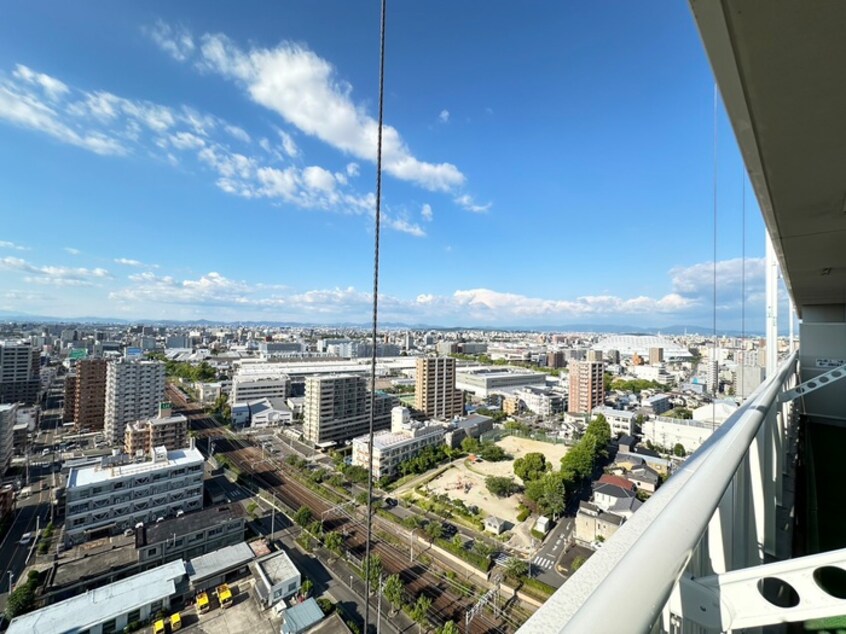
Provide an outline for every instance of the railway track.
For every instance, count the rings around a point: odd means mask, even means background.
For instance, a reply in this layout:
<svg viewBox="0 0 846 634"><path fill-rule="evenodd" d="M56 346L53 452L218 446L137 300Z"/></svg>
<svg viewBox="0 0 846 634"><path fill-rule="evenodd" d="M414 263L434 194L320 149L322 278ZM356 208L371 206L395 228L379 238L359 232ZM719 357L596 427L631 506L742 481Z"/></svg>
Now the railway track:
<svg viewBox="0 0 846 634"><path fill-rule="evenodd" d="M231 437L197 405L188 403L180 391L168 385L169 398L185 413L195 437L214 439L215 455L222 454L236 466L277 497L290 508L296 509L302 506L309 508L314 516L322 518L324 527L329 530L341 530L345 535L344 549L362 561L367 543L365 529L352 516L332 510L336 505L331 504L296 479L289 476L286 467L263 456L260 449L244 440ZM410 597L415 598L422 594L431 599L430 618L438 627L449 620L454 621L465 634L484 634L507 633L517 628L501 618L496 619L486 612L480 612L466 627L464 615L477 598L466 596L450 584L449 580L440 578L420 562L408 563L408 553L385 541L373 538L371 542L371 552L379 555L385 574L399 574ZM397 527L374 515L374 525L388 532L395 531Z"/></svg>

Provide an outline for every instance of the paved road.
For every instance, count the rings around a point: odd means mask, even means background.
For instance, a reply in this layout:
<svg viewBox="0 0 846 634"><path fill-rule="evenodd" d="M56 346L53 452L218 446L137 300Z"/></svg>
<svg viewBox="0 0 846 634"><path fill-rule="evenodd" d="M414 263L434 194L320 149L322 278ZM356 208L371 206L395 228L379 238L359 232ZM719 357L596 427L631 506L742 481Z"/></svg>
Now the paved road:
<svg viewBox="0 0 846 634"><path fill-rule="evenodd" d="M563 555L574 528L574 518L565 516L555 525L539 550L534 554L530 563L532 575L549 585L557 588L563 584L566 578L556 571L556 565L559 558Z"/></svg>

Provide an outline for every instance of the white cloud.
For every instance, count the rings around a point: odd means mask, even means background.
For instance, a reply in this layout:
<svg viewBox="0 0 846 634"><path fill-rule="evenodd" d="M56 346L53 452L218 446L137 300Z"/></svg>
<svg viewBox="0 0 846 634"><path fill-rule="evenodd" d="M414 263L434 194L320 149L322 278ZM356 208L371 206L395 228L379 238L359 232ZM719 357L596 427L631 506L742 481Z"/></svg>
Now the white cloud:
<svg viewBox="0 0 846 634"><path fill-rule="evenodd" d="M185 61L193 53L195 46L192 36L187 30L176 27L172 27L160 20L153 27L144 30L158 46L178 61Z"/></svg>
<svg viewBox="0 0 846 634"><path fill-rule="evenodd" d="M304 133L318 138L332 146L355 157L375 162L378 125L374 118L352 100L352 86L338 77L334 65L302 45L283 42L273 49L255 48L244 51L222 34L206 34L201 37L199 49L195 58L198 66L234 80L244 87L252 100L277 113ZM386 172L400 179L415 183L430 190L451 191L465 183L465 177L454 164L446 163L432 163L421 161L414 156L395 128L387 125L383 127L383 166ZM174 55L175 39L159 27L153 40L169 54ZM180 55L186 54L188 49L178 48Z"/></svg>
<svg viewBox="0 0 846 634"><path fill-rule="evenodd" d="M332 173L318 166L311 166L303 169L303 179L307 187L311 189L317 189L325 191L333 191L335 188L335 179Z"/></svg>
<svg viewBox="0 0 846 634"><path fill-rule="evenodd" d="M454 201L460 206L466 210L475 213L485 213L490 209L492 205L491 203L483 204L477 204L470 195L464 194L455 198Z"/></svg>
<svg viewBox="0 0 846 634"><path fill-rule="evenodd" d="M300 151L297 145L294 141L291 135L280 129L276 129L282 141L284 151L289 157L294 158L299 157Z"/></svg>
<svg viewBox="0 0 846 634"><path fill-rule="evenodd" d="M433 212L432 207L428 204L423 204L421 211L422 218L428 222L431 222L433 219Z"/></svg>
<svg viewBox="0 0 846 634"><path fill-rule="evenodd" d="M114 262L121 265L126 266L140 268L160 268L155 264L147 264L138 260L134 259L126 258L115 258Z"/></svg>
<svg viewBox="0 0 846 634"><path fill-rule="evenodd" d="M0 240L0 248L10 249L15 250L22 251L29 250L29 248L9 241Z"/></svg>
<svg viewBox="0 0 846 634"><path fill-rule="evenodd" d="M26 273L25 281L40 284L52 284L62 286L71 286L92 285L95 281L111 278L110 273L104 268L94 268L50 266L38 266L20 258L12 257L0 258L0 269Z"/></svg>
<svg viewBox="0 0 846 634"><path fill-rule="evenodd" d="M448 123L450 119L450 113L447 109L443 109L438 116L439 121L442 123Z"/></svg>
<svg viewBox="0 0 846 634"><path fill-rule="evenodd" d="M417 237L425 237L426 235L425 231L417 224L409 221L403 218L393 218L382 213L382 220L386 225L395 230Z"/></svg>
<svg viewBox="0 0 846 634"><path fill-rule="evenodd" d="M127 154L150 155L170 165L190 167L194 159L214 173L216 186L225 193L251 199L261 198L280 200L305 209L322 209L339 213L360 215L373 214L373 195L357 193L350 185L349 179L358 173L358 164L349 162L343 170L333 171L319 165L275 167L265 165L267 156L254 154L250 136L245 130L218 117L184 106L171 107L143 100L127 99L103 90L87 91L74 88L41 73L20 67L8 78L0 77L0 118L18 125L43 132L61 141L101 154ZM290 134L277 128L283 150L290 159L302 154ZM416 236L423 235L420 227L400 219L388 219L387 227ZM287 159L263 137L259 144L276 162ZM242 151L233 151L228 144L234 139L246 146ZM56 101L49 101L43 94L42 86L49 86ZM158 28L159 40L168 34ZM187 45L178 50L189 51Z"/></svg>
<svg viewBox="0 0 846 634"><path fill-rule="evenodd" d="M37 86L43 90L50 99L55 100L68 92L68 87L61 81L48 75L34 71L24 65L18 64L13 72L14 76L30 84Z"/></svg>
<svg viewBox="0 0 846 634"><path fill-rule="evenodd" d="M71 247L64 247L63 250L69 254L75 256L77 256L81 254L81 250Z"/></svg>

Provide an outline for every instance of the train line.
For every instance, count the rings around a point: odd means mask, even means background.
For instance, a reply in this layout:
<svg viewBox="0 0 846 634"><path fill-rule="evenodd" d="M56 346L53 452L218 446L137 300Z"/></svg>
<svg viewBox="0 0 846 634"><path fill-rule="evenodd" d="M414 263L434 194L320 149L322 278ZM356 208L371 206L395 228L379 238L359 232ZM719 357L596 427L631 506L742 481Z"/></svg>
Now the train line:
<svg viewBox="0 0 846 634"><path fill-rule="evenodd" d="M168 385L169 397L188 419L195 439L213 439L215 455L223 455L236 466L293 510L304 506L310 509L315 518L322 518L325 529L341 531L345 536L344 549L360 560L364 557L366 539L351 516L334 510L336 505L330 503L296 479L289 476L285 467L264 456L259 448L242 439L233 438L198 405L189 403L179 389ZM431 600L430 619L439 626L452 619L465 634L492 634L512 631L513 625L482 611L465 627L464 616L476 599L449 587L449 580L440 578L420 562L408 563L408 553L383 540L373 539L371 547L372 552L379 555L385 574L399 574L409 596L413 598L423 594ZM376 516L373 520L384 530L396 530L395 526Z"/></svg>

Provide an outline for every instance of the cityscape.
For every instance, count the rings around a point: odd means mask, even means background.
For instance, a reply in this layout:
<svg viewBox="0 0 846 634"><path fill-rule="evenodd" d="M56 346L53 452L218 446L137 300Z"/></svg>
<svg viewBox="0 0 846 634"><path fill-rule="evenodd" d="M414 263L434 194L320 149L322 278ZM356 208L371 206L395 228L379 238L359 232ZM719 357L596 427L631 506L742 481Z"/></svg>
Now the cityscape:
<svg viewBox="0 0 846 634"><path fill-rule="evenodd" d="M846 260L842 146L846 92L831 69L846 63L846 7L832 0L811 4L727 0L603 8L567 3L536 5L372 2L172 3L66 5L12 3L0 28L0 319L0 633L382 634L836 632L846 629L846 560L838 454L846 439Z"/></svg>

